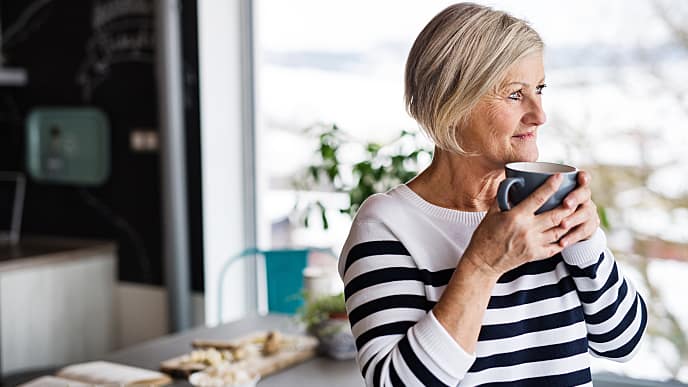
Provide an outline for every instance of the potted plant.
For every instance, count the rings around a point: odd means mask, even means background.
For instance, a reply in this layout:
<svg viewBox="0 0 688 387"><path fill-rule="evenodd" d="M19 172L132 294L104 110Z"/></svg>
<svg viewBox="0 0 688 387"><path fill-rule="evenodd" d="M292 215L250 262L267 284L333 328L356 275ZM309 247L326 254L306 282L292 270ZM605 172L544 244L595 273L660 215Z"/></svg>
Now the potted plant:
<svg viewBox="0 0 688 387"><path fill-rule="evenodd" d="M346 312L344 294L340 293L335 295L324 295L314 296L304 295L305 303L297 312L297 316L306 327L306 331L319 339L319 352L336 359L349 359L354 357L356 353L355 343L351 331Z"/></svg>
<svg viewBox="0 0 688 387"><path fill-rule="evenodd" d="M382 144L375 142L360 142L353 138L335 124L330 125L318 124L306 129L306 135L317 137L318 141L313 160L304 172L293 181L293 185L298 191L319 190L324 189L348 194L349 200L348 207L339 209L340 213L345 213L352 217L366 198L375 193L387 191L397 185L406 182L416 175L421 168L431 162L432 152L429 143L423 142L417 132L403 130L397 137L387 144ZM328 230L329 224L326 207L321 201L317 200L304 205L299 215L300 221L305 227L309 227L310 214L314 212L320 215L323 228ZM300 207L297 201L295 209Z"/></svg>

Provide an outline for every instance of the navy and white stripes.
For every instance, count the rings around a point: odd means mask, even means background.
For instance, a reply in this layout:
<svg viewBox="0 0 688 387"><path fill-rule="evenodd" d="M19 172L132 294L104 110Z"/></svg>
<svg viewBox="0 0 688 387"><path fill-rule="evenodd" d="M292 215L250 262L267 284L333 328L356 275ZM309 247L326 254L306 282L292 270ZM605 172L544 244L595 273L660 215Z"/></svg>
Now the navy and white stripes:
<svg viewBox="0 0 688 387"><path fill-rule="evenodd" d="M436 209L430 214L409 200L410 190L405 185L370 199L360 209L342 253L339 271L344 282L347 308L358 351L358 363L368 386L472 386L476 385L543 386L591 385L588 353L621 361L629 359L637 345L646 325L647 313L643 300L624 277L609 251L601 231L592 239L573 246L561 254L545 260L530 262L503 275L495 286L484 317L475 354L466 353L442 327L431 312L450 279L459 259L479 221L459 222L456 213L443 219Z"/></svg>

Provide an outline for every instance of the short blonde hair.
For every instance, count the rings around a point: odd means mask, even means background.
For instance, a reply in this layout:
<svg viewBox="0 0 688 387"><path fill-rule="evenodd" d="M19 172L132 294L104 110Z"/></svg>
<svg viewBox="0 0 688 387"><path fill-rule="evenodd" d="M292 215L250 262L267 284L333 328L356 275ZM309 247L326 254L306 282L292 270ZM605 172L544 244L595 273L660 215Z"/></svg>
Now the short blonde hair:
<svg viewBox="0 0 688 387"><path fill-rule="evenodd" d="M439 148L458 154L469 154L461 147L459 128L467 122L472 109L484 95L499 88L507 70L512 64L528 55L542 50L544 46L540 36L525 21L488 7L470 3L458 3L448 7L435 16L418 35L408 55L405 72L405 102L407 110Z"/></svg>

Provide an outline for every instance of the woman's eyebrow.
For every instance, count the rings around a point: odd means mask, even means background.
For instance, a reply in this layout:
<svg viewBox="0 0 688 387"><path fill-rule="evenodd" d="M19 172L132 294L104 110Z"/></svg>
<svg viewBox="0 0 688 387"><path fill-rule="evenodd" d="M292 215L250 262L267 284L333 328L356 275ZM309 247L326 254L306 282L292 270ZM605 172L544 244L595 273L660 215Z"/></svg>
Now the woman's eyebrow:
<svg viewBox="0 0 688 387"><path fill-rule="evenodd" d="M515 82L510 82L506 84L506 86L515 85L520 85L524 87L529 88L530 86L531 85L526 82L514 81ZM545 79L543 78L538 82L538 86L539 85L545 82Z"/></svg>

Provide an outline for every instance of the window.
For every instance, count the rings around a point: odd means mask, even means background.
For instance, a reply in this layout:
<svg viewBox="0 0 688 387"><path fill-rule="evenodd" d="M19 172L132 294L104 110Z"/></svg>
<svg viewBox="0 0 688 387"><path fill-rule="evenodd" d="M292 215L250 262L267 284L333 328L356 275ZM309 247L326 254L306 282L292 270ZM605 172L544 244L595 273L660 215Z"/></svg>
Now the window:
<svg viewBox="0 0 688 387"><path fill-rule="evenodd" d="M683 295L688 293L688 189L688 131L684 128L688 119L688 95L684 86L688 80L688 29L684 22L688 16L688 4L684 1L597 1L557 2L526 0L518 2L496 1L488 3L530 21L546 42L545 62L548 86L544 98L548 121L540 133L541 160L564 161L593 172L595 200L607 218L609 242L619 261L647 300L651 315L648 334L637 356L629 364L594 361L593 372L609 371L635 377L662 380L674 378L688 383L688 314ZM401 3L389 0L336 2L257 0L258 95L259 121L262 125L263 173L269 177L268 189L262 198L266 220L271 222L275 244L325 244L337 249L343 244L350 220L335 209L348 205L346 194L331 192L296 193L289 182L306 168L317 143L301 131L317 123L335 123L358 141L390 141L402 130L416 130L417 126L405 113L403 103L403 74L405 58L416 35L430 18L451 2L445 1L417 1ZM331 226L327 232L321 230L316 219L307 229L294 222L294 206L298 196L323 199L331 217Z"/></svg>

